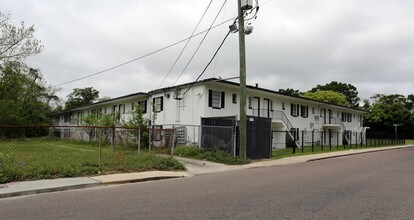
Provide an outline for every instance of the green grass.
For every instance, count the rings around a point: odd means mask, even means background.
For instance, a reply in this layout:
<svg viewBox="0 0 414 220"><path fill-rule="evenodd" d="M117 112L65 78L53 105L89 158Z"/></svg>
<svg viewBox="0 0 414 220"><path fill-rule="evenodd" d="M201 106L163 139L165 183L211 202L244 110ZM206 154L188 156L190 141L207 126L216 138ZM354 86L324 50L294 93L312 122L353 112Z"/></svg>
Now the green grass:
<svg viewBox="0 0 414 220"><path fill-rule="evenodd" d="M314 146L313 151L311 146L305 146L303 149L303 153L301 148L296 148L296 151L294 155L293 153L293 149L291 148L272 150L272 159L278 159L286 157L305 155L314 154L325 153L339 151L350 150L350 146L348 145L345 146L341 145L339 146L330 146L332 147L326 146ZM370 146L353 145L352 144L351 149L363 149L377 147L395 146L400 145L404 145L402 144L398 144L394 145ZM406 144L409 144L407 140L406 139ZM369 140L368 143L370 143ZM413 142L414 144L414 139Z"/></svg>
<svg viewBox="0 0 414 220"><path fill-rule="evenodd" d="M407 139L406 142L407 145L414 145L414 139Z"/></svg>
<svg viewBox="0 0 414 220"><path fill-rule="evenodd" d="M142 152L139 158L136 151L126 147L117 147L115 151L107 144L99 148L97 142L87 142L42 138L34 138L32 139L6 140L0 140L0 183L16 181L43 179L51 178L72 177L125 172L136 172L152 170L185 170L185 167L175 159L161 157L146 152Z"/></svg>
<svg viewBox="0 0 414 220"><path fill-rule="evenodd" d="M193 158L193 159L204 160L220 163L223 163L228 165L245 164L249 163L249 161L247 160L242 160L239 158L233 158L233 156L229 153L225 153L227 152L216 150L218 151L206 150L197 147L185 146L179 146L181 147L176 147L174 150L174 155L182 157Z"/></svg>

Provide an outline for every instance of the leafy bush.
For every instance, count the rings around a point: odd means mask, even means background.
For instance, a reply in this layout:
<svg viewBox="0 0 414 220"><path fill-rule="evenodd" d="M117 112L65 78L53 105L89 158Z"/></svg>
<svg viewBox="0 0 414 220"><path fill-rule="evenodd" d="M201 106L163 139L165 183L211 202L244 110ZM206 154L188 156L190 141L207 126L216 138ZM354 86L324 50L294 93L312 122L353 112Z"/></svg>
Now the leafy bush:
<svg viewBox="0 0 414 220"><path fill-rule="evenodd" d="M174 155L182 157L186 157L195 159L212 161L213 162L228 164L228 165L245 164L249 163L249 161L247 160L243 160L238 157L234 158L232 154L219 150L206 150L196 147L181 146L174 149Z"/></svg>

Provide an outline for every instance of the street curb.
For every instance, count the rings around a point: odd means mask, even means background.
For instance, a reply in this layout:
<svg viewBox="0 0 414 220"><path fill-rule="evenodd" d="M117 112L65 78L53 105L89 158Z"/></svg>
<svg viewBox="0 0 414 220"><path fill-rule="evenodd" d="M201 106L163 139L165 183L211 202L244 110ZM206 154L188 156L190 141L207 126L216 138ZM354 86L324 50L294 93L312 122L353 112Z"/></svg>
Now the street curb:
<svg viewBox="0 0 414 220"><path fill-rule="evenodd" d="M392 148L388 148L373 150L369 151L357 152L347 153L349 154L337 155L329 156L318 158L310 159L305 162L308 162L317 161L322 160L334 158L349 156L361 154L376 152L387 151L392 150L403 149L407 148L414 147L413 145L408 145L410 146L404 146Z"/></svg>
<svg viewBox="0 0 414 220"><path fill-rule="evenodd" d="M184 178L189 176L161 176L159 177L152 177L136 179L125 180L115 181L105 182L101 182L97 180L95 181L98 181L100 185L110 185L121 184L130 183L145 182L159 180L171 179L180 178Z"/></svg>
<svg viewBox="0 0 414 220"><path fill-rule="evenodd" d="M47 188L37 189L21 191L16 192L4 193L0 193L0 199L2 198L6 198L13 197L29 195L45 193L62 191L87 188L101 185L101 183L99 182L94 182L96 183L79 184L67 186L63 186Z"/></svg>
<svg viewBox="0 0 414 220"><path fill-rule="evenodd" d="M149 181L166 179L179 178L187 177L189 175L185 172L181 171L177 172L173 171L144 171L146 172L130 173L123 173L104 175L97 176L93 176L89 177L91 179L95 181L97 181L104 185L128 183L141 182Z"/></svg>

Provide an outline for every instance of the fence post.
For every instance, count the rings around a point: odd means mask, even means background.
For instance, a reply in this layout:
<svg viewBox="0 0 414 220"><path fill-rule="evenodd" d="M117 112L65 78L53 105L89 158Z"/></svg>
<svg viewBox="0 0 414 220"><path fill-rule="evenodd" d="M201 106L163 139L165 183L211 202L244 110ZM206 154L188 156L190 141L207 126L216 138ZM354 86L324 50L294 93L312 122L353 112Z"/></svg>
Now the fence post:
<svg viewBox="0 0 414 220"><path fill-rule="evenodd" d="M174 129L174 125L172 131L173 132L171 144L171 158L173 158L174 153L174 149L176 137L176 130Z"/></svg>
<svg viewBox="0 0 414 220"><path fill-rule="evenodd" d="M138 130L138 157L140 157L140 153L141 143L140 144L141 140L141 126Z"/></svg>
<svg viewBox="0 0 414 220"><path fill-rule="evenodd" d="M304 150L304 130L302 130L302 139L301 137L302 142L301 145L302 149L301 150L303 154Z"/></svg>
<svg viewBox="0 0 414 220"><path fill-rule="evenodd" d="M232 131L233 137L232 135L233 141L233 158L236 158L237 138L237 133L236 135L237 130L235 126L232 126ZM273 156L272 153L273 153L272 148L271 146L271 157Z"/></svg>
<svg viewBox="0 0 414 220"><path fill-rule="evenodd" d="M293 135L293 143L294 141L293 148L293 154L297 153L296 152L296 148L295 150L296 146L296 142L295 138L296 140L295 136L297 135ZM286 131L286 135L289 135L288 132L289 131Z"/></svg>
<svg viewBox="0 0 414 220"><path fill-rule="evenodd" d="M344 140L345 139L346 140L345 136L346 136L345 132L343 129L341 132L342 136L341 134L342 140L343 149L345 150L346 146Z"/></svg>
<svg viewBox="0 0 414 220"><path fill-rule="evenodd" d="M115 128L114 126L111 130L112 141L111 145L112 143L112 149L114 152L116 143L115 136L116 136L115 133Z"/></svg>
<svg viewBox="0 0 414 220"><path fill-rule="evenodd" d="M325 130L324 130L322 131L321 132L321 151L323 151L324 143L324 134Z"/></svg>
<svg viewBox="0 0 414 220"><path fill-rule="evenodd" d="M314 152L314 129L312 129L312 152Z"/></svg>
<svg viewBox="0 0 414 220"><path fill-rule="evenodd" d="M356 147L354 148L358 148L358 132L355 132L355 137Z"/></svg>
<svg viewBox="0 0 414 220"><path fill-rule="evenodd" d="M350 149L352 149L352 141L353 131L350 132L349 141Z"/></svg>
<svg viewBox="0 0 414 220"><path fill-rule="evenodd" d="M150 126L148 129L149 138L148 139L148 151L150 154L151 150L152 136L152 131Z"/></svg>
<svg viewBox="0 0 414 220"><path fill-rule="evenodd" d="M99 131L99 171L101 171L101 163L102 155L101 144L102 132L102 128L100 128Z"/></svg>
<svg viewBox="0 0 414 220"><path fill-rule="evenodd" d="M337 139L336 137L337 143L337 150L339 150L339 131L337 131Z"/></svg>
<svg viewBox="0 0 414 220"><path fill-rule="evenodd" d="M329 138L329 149L331 152L332 148L332 133L331 129L328 130Z"/></svg>

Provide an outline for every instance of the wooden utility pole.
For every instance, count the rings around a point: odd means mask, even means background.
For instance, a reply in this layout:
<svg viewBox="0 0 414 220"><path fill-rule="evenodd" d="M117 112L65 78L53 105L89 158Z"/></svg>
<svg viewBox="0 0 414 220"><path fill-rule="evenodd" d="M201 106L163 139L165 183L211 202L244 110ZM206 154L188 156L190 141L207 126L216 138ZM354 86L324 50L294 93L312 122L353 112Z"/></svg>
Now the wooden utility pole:
<svg viewBox="0 0 414 220"><path fill-rule="evenodd" d="M240 149L239 153L241 159L246 159L246 135L247 131L246 126L246 73L246 67L245 44L244 21L244 13L241 7L241 0L238 0L238 15L239 37L239 45L240 67L240 120L239 127Z"/></svg>

